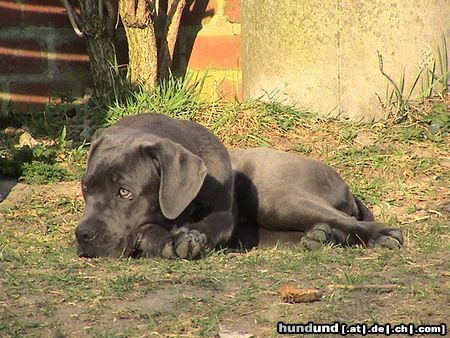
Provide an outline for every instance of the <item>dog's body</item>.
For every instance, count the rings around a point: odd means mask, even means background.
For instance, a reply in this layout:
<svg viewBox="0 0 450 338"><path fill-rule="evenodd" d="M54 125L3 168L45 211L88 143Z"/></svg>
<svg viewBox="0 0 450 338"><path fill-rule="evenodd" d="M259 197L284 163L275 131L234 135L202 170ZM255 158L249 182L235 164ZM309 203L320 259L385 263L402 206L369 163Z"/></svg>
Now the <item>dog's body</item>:
<svg viewBox="0 0 450 338"><path fill-rule="evenodd" d="M373 215L361 201L353 196L344 180L330 167L318 161L266 148L229 151L232 167L235 174L235 195L240 215L235 238L245 246L253 246L259 243L258 236L261 227L266 231L301 232L306 234L302 240L305 246L311 249L324 243L349 244L363 243L369 246L379 245L391 248L400 247L403 241L400 231L375 221Z"/></svg>
<svg viewBox="0 0 450 338"><path fill-rule="evenodd" d="M234 229L234 218L231 212L233 195L233 179L228 152L217 137L196 122L178 120L158 114L141 114L122 119L112 127L101 129L94 135L83 182L83 192L86 203L85 213L76 230L79 255L88 257L105 256L137 256L141 255L171 257L197 257L202 252L227 243Z"/></svg>
<svg viewBox="0 0 450 338"><path fill-rule="evenodd" d="M298 233L306 233L301 242L310 250L324 243L380 245L390 248L400 247L403 241L400 231L374 221L372 213L349 191L348 186L334 170L320 162L269 149L252 149L228 152L217 137L196 122L178 120L158 114L141 114L123 119L113 126L100 130L94 135L82 184L86 205L85 212L75 232L78 245L78 254L82 257L152 256L194 258L219 246L243 245L249 247L259 245L262 228L272 237L285 233L291 238L299 238Z"/></svg>

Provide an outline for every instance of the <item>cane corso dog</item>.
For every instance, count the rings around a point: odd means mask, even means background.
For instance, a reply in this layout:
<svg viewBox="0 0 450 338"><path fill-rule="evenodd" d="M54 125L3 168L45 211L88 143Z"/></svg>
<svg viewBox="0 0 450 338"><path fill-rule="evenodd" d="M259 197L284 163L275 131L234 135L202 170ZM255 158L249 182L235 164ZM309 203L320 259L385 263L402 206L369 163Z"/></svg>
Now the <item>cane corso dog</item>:
<svg viewBox="0 0 450 338"><path fill-rule="evenodd" d="M261 231L265 237L283 232L293 239L299 238L298 233L304 233L301 241L306 248L314 249L325 243L345 245L361 244L368 247L379 246L390 248L400 248L403 243L403 238L400 230L389 227L382 223L376 222L373 215L363 203L351 193L348 186L337 172L327 165L317 161L292 154L265 148L230 151L232 167L235 174L235 196L239 211L239 220L234 239L246 247L258 246L261 240Z"/></svg>
<svg viewBox="0 0 450 338"><path fill-rule="evenodd" d="M111 127L98 130L93 136L85 174L81 184L86 205L84 214L75 231L78 255L82 257L97 257L101 256L118 257L158 256L167 257L195 258L219 245L225 245L232 235L234 228L234 217L232 213L233 193L233 177L228 152L218 138L201 125L191 121L177 120L163 115L147 113L124 118Z"/></svg>

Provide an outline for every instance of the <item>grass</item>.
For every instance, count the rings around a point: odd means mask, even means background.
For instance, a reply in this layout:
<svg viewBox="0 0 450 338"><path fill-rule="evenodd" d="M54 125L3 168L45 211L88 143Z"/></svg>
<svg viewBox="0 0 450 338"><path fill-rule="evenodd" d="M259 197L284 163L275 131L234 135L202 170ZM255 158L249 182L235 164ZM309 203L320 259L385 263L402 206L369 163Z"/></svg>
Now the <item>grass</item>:
<svg viewBox="0 0 450 338"><path fill-rule="evenodd" d="M133 90L124 89L122 95L117 95L113 101L109 103L104 120L104 124L108 125L112 124L119 119L125 116L145 112L158 112L179 118L186 119L192 119L195 113L202 104L199 98L207 73L202 77L190 73L184 77L177 79L174 75L170 74L168 80L160 85L150 92L140 88Z"/></svg>
<svg viewBox="0 0 450 338"><path fill-rule="evenodd" d="M450 179L448 158L450 141L443 102L431 101L422 103L420 119L398 123L386 121L368 125L325 119L272 102L252 102L241 104L204 103L191 96L186 103L178 103L169 92L154 102L153 93L138 93L126 100L111 104L107 111L97 119L98 124L107 124L126 114L166 106L164 112L175 117L193 119L207 126L230 148L267 146L319 159L328 163L344 176L354 192L366 202L380 220L403 229L407 247L401 251L371 250L360 248L332 248L327 246L315 252L308 252L298 247L275 246L230 256L226 250L215 252L204 259L195 261L152 259L78 259L75 254L74 229L83 211L83 203L76 177L82 173L88 144L75 137L81 130L79 122L63 123L54 106L54 116L47 111L44 126L37 126L37 116L26 122L39 143L25 150L16 149L17 137L0 134L0 149L3 159L20 161L22 182L29 182L43 170L46 178L37 180L41 185L20 185L21 193L12 193L0 207L0 336L11 337L25 336L154 337L212 337L223 331L251 333L259 337L276 337L276 322L295 323L319 322L374 323L402 323L431 324L448 323L450 230L448 192ZM318 288L324 292L319 302L290 305L282 302L277 290L286 283L305 288ZM59 166L68 170L55 184L50 177L59 173ZM429 137L433 123L440 126L434 137ZM43 132L52 137L42 138ZM187 104L190 110L180 109ZM395 286L386 290L383 285Z"/></svg>
<svg viewBox="0 0 450 338"><path fill-rule="evenodd" d="M54 182L75 180L80 178L82 173L83 167L79 160L85 159L87 152L85 146L85 141L75 146L73 142L66 140L67 132L65 125L53 139L48 137L40 143L34 139L26 129L13 129L10 133L0 132L0 177L16 179L21 179L22 182L32 184L44 184ZM42 131L32 128L35 134L40 135ZM20 141L25 134L27 141ZM33 125L32 116L29 124ZM51 136L54 130L47 135Z"/></svg>
<svg viewBox="0 0 450 338"><path fill-rule="evenodd" d="M386 78L387 82L385 94L383 99L377 94L381 106L389 119L396 123L407 121L411 121L415 122L423 119L430 123L428 130L427 137L432 139L436 137L439 139L441 131L446 133L450 126L448 110L448 105L445 101L448 94L448 81L450 74L448 62L447 47L446 37L442 34L442 40L440 44L436 49L435 55L431 55L425 60L423 60L419 70L409 87L407 86L405 77L406 72L403 68L397 81L384 71L384 63L383 56L377 51L380 73ZM431 112L424 119L423 112L423 105L427 105L431 107Z"/></svg>

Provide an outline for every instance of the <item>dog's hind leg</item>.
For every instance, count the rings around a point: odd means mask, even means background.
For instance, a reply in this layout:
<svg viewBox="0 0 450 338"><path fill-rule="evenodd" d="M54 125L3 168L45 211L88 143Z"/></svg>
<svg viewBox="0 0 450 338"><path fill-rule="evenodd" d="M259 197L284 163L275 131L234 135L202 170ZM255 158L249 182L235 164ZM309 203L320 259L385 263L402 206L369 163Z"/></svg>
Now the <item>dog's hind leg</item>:
<svg viewBox="0 0 450 338"><path fill-rule="evenodd" d="M326 223L318 223L309 231L303 236L300 243L304 247L309 250L315 250L319 248L323 245L329 244L336 245L348 246L357 244L361 242L354 234L345 234L342 230L332 227Z"/></svg>
<svg viewBox="0 0 450 338"><path fill-rule="evenodd" d="M359 243L372 247L377 245L389 248L397 248L401 247L403 240L401 232L382 223L373 221L359 221L355 218L335 209L319 200L314 201L305 199L297 200L295 206L287 199L283 200L280 199L275 207L271 207L270 212L263 212L268 209L266 205L259 211L258 218L258 223L265 228L271 230L298 231L306 231L304 243L309 243L305 246L313 248L325 243L330 243L348 245L354 245Z"/></svg>
<svg viewBox="0 0 450 338"><path fill-rule="evenodd" d="M397 229L390 228L386 226L377 233L373 235L370 239L365 240L358 235L358 231L347 233L336 227L332 227L326 223L318 223L309 231L305 235L301 240L301 245L310 250L315 250L326 244L349 246L360 244L370 247L380 246L391 249L396 249L401 247L403 243L403 237L401 231ZM370 226L370 224L364 224L363 227ZM380 224L382 223L370 222L365 223L373 223Z"/></svg>

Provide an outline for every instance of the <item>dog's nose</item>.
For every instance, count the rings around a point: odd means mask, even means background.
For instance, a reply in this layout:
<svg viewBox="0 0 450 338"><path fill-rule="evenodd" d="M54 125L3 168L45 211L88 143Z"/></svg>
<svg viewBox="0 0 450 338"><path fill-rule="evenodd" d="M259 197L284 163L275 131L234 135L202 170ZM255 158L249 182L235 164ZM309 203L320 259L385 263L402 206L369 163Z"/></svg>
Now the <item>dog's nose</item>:
<svg viewBox="0 0 450 338"><path fill-rule="evenodd" d="M95 237L96 235L94 230L89 227L81 225L80 225L76 228L75 233L78 242L87 242L91 241L96 238Z"/></svg>

